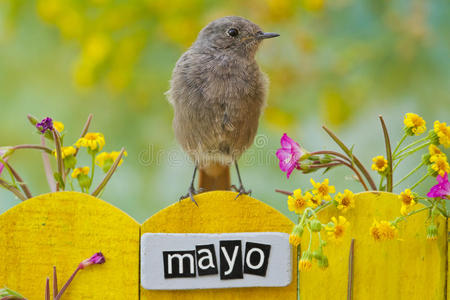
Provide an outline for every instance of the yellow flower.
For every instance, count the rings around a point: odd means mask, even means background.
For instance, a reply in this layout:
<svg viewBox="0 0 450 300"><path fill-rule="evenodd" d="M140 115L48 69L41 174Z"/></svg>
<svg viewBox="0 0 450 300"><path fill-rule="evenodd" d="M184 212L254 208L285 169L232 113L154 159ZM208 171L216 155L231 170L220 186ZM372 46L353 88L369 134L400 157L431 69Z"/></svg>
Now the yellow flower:
<svg viewBox="0 0 450 300"><path fill-rule="evenodd" d="M68 146L66 147L62 147L61 149L61 153L62 159L66 158L67 157L75 154L76 153L76 149L72 146ZM53 151L54 156L57 157L56 151Z"/></svg>
<svg viewBox="0 0 450 300"><path fill-rule="evenodd" d="M326 228L329 238L333 240L338 240L343 237L344 234L347 227L350 225L346 218L340 215L337 221L336 217L332 217L331 220L334 224L334 226Z"/></svg>
<svg viewBox="0 0 450 300"><path fill-rule="evenodd" d="M112 164L117 158L119 156L120 152L116 151L114 151L110 153L104 152L101 153L96 156L95 162L99 167L103 168L105 165L106 164L110 163ZM119 167L122 163L123 161L123 157L119 162ZM127 156L127 152L125 150L124 152L124 156Z"/></svg>
<svg viewBox="0 0 450 300"><path fill-rule="evenodd" d="M415 196L412 194L410 189L405 189L398 197L401 202L402 202L402 206L400 211L403 216L407 215L412 207L413 206L416 204Z"/></svg>
<svg viewBox="0 0 450 300"><path fill-rule="evenodd" d="M288 209L291 211L295 211L295 213L300 214L306 207L308 202L312 197L312 195L308 192L303 195L301 189L295 189L292 196L288 196Z"/></svg>
<svg viewBox="0 0 450 300"><path fill-rule="evenodd" d="M345 212L350 208L353 208L354 206L354 196L353 192L347 189L345 189L343 194L339 192L335 197L334 200L338 203L337 208L342 211Z"/></svg>
<svg viewBox="0 0 450 300"><path fill-rule="evenodd" d="M439 138L439 143L443 145L446 148L450 147L450 126L447 126L446 122L440 123L437 119L434 123L434 131L437 135Z"/></svg>
<svg viewBox="0 0 450 300"><path fill-rule="evenodd" d="M419 135L426 131L426 123L424 119L418 115L413 113L406 113L404 120L404 125L406 126L408 135L409 134L410 135L416 134L414 135Z"/></svg>
<svg viewBox="0 0 450 300"><path fill-rule="evenodd" d="M298 246L301 242L301 237L295 234L290 234L289 239L289 243L293 245L294 246Z"/></svg>
<svg viewBox="0 0 450 300"><path fill-rule="evenodd" d="M436 145L432 144L429 147L429 152L430 156L438 155L442 155L443 153Z"/></svg>
<svg viewBox="0 0 450 300"><path fill-rule="evenodd" d="M447 173L450 173L450 168L449 164L445 155L435 155L430 158L430 162L432 162L431 168L435 171L441 176L444 176L446 172Z"/></svg>
<svg viewBox="0 0 450 300"><path fill-rule="evenodd" d="M86 166L87 167L83 167L74 169L71 175L72 178L77 178L81 175L88 175L90 170L90 168Z"/></svg>
<svg viewBox="0 0 450 300"><path fill-rule="evenodd" d="M374 170L379 172L383 172L387 169L388 165L388 162L384 157L380 155L381 156L377 156L372 159L373 163L371 167L373 171Z"/></svg>
<svg viewBox="0 0 450 300"><path fill-rule="evenodd" d="M402 201L402 204L409 206L409 205L413 205L416 203L415 198L415 197L412 193L410 189L405 189L398 197L400 198L398 199Z"/></svg>
<svg viewBox="0 0 450 300"><path fill-rule="evenodd" d="M307 271L311 270L312 264L312 254L309 249L308 251L304 251L299 262L299 271Z"/></svg>
<svg viewBox="0 0 450 300"><path fill-rule="evenodd" d="M320 205L322 201L315 195L313 196L309 199L307 204L309 204L307 205L313 208L315 208Z"/></svg>
<svg viewBox="0 0 450 300"><path fill-rule="evenodd" d="M103 147L105 145L105 141L104 137L102 133L87 133L84 137L80 138L76 143L76 147L80 148L81 147L86 147L91 150L94 151L100 151Z"/></svg>
<svg viewBox="0 0 450 300"><path fill-rule="evenodd" d="M331 200L331 196L329 194L331 193L335 193L335 187L333 186L329 186L329 178L325 179L322 183L316 183L311 177L310 181L313 186L315 189L312 191L315 196L319 200L323 200L327 201Z"/></svg>
<svg viewBox="0 0 450 300"><path fill-rule="evenodd" d="M395 238L397 234L397 228L393 226L390 222L386 221L382 221L378 222L379 221L375 220L371 228L370 229L370 233L374 239L376 241L391 240Z"/></svg>
<svg viewBox="0 0 450 300"><path fill-rule="evenodd" d="M427 228L426 233L427 231L427 240L437 240L438 233L438 229L435 223L433 221Z"/></svg>
<svg viewBox="0 0 450 300"><path fill-rule="evenodd" d="M64 130L64 124L61 122L57 121L53 121L53 125L54 129L60 133Z"/></svg>

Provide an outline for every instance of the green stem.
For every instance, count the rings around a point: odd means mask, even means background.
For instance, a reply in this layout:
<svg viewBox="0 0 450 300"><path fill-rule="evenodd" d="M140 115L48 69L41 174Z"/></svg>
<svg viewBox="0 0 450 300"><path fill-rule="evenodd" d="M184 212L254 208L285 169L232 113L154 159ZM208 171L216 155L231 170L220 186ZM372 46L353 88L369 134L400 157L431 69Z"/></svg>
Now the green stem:
<svg viewBox="0 0 450 300"><path fill-rule="evenodd" d="M387 192L392 192L393 188L393 174L392 163L393 161L391 148L389 135L388 132L386 125L382 116L380 115L379 117L382 127L385 140L386 153L387 157L388 164L388 168L386 176L387 182Z"/></svg>
<svg viewBox="0 0 450 300"><path fill-rule="evenodd" d="M0 157L0 163L5 167L9 174L11 178L12 184L13 186L17 186L14 175L9 164L7 164L6 160L5 160Z"/></svg>
<svg viewBox="0 0 450 300"><path fill-rule="evenodd" d="M309 229L309 225L306 226L309 232L310 236L309 244L308 247L308 251L310 251L312 243L312 232L310 228Z"/></svg>
<svg viewBox="0 0 450 300"><path fill-rule="evenodd" d="M420 177L419 181L414 184L410 189L411 190L412 190L425 180L429 175L428 173L426 174L421 178Z"/></svg>
<svg viewBox="0 0 450 300"><path fill-rule="evenodd" d="M330 201L322 205L315 210L313 211L317 218L317 215L316 214L325 208L332 204L332 201Z"/></svg>
<svg viewBox="0 0 450 300"><path fill-rule="evenodd" d="M398 186L401 183L414 173L422 167L425 163L426 162L421 162L420 164L406 175L395 184L394 187Z"/></svg>
<svg viewBox="0 0 450 300"><path fill-rule="evenodd" d="M397 154L401 154L401 153L418 144L428 139L428 136L425 137L414 142L405 147L400 150L399 150Z"/></svg>
<svg viewBox="0 0 450 300"><path fill-rule="evenodd" d="M58 169L58 173L59 173L61 177L59 178L64 178L64 162L62 158L62 150L61 141L59 135L56 131L57 130L52 130L53 138L55 142L56 154ZM64 180L62 183L63 186L62 187L63 191L65 189L64 184ZM57 185L57 189L58 191L58 186L60 185Z"/></svg>
<svg viewBox="0 0 450 300"><path fill-rule="evenodd" d="M4 180L0 178L0 186L1 186L15 194L21 201L24 201L28 199L16 188Z"/></svg>
<svg viewBox="0 0 450 300"><path fill-rule="evenodd" d="M92 185L94 179L95 167L95 153L92 153L91 156L92 156L91 173L90 179L90 183L87 189L87 193L89 193L89 190Z"/></svg>
<svg viewBox="0 0 450 300"><path fill-rule="evenodd" d="M378 190L381 191L382 187L382 186L384 179L385 176L384 175L380 175L380 179L379 186Z"/></svg>
<svg viewBox="0 0 450 300"><path fill-rule="evenodd" d="M33 197L28 187L24 182L23 180L17 172L10 164L6 162L6 165L4 165L8 167L12 174L19 183L20 186L22 190L28 199Z"/></svg>
<svg viewBox="0 0 450 300"><path fill-rule="evenodd" d="M418 151L431 144L432 142L430 141L428 142L423 144L413 149L403 153L400 155L394 157L394 159L401 159L406 157Z"/></svg>
<svg viewBox="0 0 450 300"><path fill-rule="evenodd" d="M401 139L398 143L396 147L393 152L394 155L394 157L396 153L400 146L404 141L408 135L405 133L404 133Z"/></svg>
<svg viewBox="0 0 450 300"><path fill-rule="evenodd" d="M118 156L111 167L108 171L104 178L97 187L92 193L91 195L95 197L96 196L99 194L106 185L116 170L121 159L125 151L125 148L122 148Z"/></svg>
<svg viewBox="0 0 450 300"><path fill-rule="evenodd" d="M351 160L360 170L366 178L369 183L369 184L373 190L376 190L376 186L372 178L367 170L362 164L357 157L353 155L350 149L330 130L325 126L321 126L327 133L338 145L346 154Z"/></svg>
<svg viewBox="0 0 450 300"><path fill-rule="evenodd" d="M352 163L352 161L346 156L340 153L334 151L330 151L327 150L323 151L316 151L309 154L312 155L319 155L324 154L333 155L341 158L344 159L350 163Z"/></svg>
<svg viewBox="0 0 450 300"><path fill-rule="evenodd" d="M404 216L399 217L397 218L393 221L394 225L395 225L400 222L405 220L407 218L413 215L422 211L427 210L432 208L432 206L428 206L411 212Z"/></svg>

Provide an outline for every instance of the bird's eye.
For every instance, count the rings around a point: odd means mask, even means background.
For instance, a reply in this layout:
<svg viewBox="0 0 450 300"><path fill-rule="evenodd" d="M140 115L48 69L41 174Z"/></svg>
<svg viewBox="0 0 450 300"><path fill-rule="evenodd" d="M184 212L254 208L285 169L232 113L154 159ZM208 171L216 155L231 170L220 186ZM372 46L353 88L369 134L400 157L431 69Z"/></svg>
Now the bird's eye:
<svg viewBox="0 0 450 300"><path fill-rule="evenodd" d="M236 37L239 33L238 29L234 28L230 28L227 32L228 35L232 37Z"/></svg>

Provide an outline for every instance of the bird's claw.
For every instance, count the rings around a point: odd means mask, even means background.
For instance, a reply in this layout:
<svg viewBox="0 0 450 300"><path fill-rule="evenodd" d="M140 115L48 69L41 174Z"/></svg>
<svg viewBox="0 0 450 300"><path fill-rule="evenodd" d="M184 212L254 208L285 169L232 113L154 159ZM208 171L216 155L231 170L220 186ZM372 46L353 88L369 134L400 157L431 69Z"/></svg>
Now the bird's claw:
<svg viewBox="0 0 450 300"><path fill-rule="evenodd" d="M183 200L184 199L189 197L194 204L198 207L198 203L195 201L194 196L202 192L203 190L204 189L199 189L198 191L192 186L190 186L187 194L180 197L179 201Z"/></svg>
<svg viewBox="0 0 450 300"><path fill-rule="evenodd" d="M242 186L244 185L240 185L240 187L238 188L234 185L232 185L231 188L233 188L237 193L238 191L238 195L235 198L235 200L241 196L242 195L251 195L252 191L250 190L244 190L246 189Z"/></svg>

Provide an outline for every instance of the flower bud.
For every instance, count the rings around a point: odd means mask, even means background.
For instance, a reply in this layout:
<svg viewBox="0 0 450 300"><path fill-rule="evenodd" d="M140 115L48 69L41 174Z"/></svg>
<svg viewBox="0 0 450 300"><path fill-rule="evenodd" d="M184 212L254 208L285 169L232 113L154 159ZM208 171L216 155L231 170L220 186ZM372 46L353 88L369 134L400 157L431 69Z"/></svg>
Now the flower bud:
<svg viewBox="0 0 450 300"><path fill-rule="evenodd" d="M77 161L75 157L76 156L71 155L64 158L64 165L66 169L73 169L75 166Z"/></svg>
<svg viewBox="0 0 450 300"><path fill-rule="evenodd" d="M427 228L427 240L436 240L437 238L438 233L438 229L435 223L431 223Z"/></svg>
<svg viewBox="0 0 450 300"><path fill-rule="evenodd" d="M331 162L333 158L329 155L325 155L319 159L319 160L321 164L326 164Z"/></svg>
<svg viewBox="0 0 450 300"><path fill-rule="evenodd" d="M80 187L83 188L89 188L91 183L91 179L87 175L83 174L81 174L77 177Z"/></svg>
<svg viewBox="0 0 450 300"><path fill-rule="evenodd" d="M422 155L422 163L426 164L424 165L429 165L431 164L430 160L431 156L430 154L426 154Z"/></svg>
<svg viewBox="0 0 450 300"><path fill-rule="evenodd" d="M313 232L320 232L322 229L322 225L320 221L316 219L310 221L310 227Z"/></svg>
<svg viewBox="0 0 450 300"><path fill-rule="evenodd" d="M318 260L318 264L319 268L324 269L328 267L328 259L325 255L321 255L323 256L319 259Z"/></svg>

